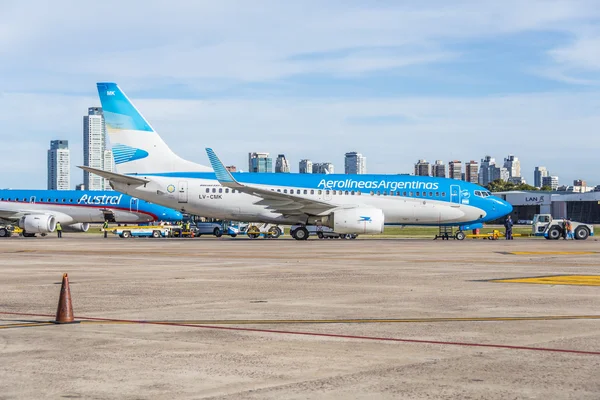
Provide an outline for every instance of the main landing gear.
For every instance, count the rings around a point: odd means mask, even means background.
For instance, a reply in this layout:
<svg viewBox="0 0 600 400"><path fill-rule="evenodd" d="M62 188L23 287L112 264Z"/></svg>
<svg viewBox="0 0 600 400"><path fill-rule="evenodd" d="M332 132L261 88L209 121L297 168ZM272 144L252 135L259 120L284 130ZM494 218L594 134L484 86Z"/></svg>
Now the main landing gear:
<svg viewBox="0 0 600 400"><path fill-rule="evenodd" d="M307 240L309 236L309 232L307 228L305 227L298 227L290 233L293 238L297 240Z"/></svg>

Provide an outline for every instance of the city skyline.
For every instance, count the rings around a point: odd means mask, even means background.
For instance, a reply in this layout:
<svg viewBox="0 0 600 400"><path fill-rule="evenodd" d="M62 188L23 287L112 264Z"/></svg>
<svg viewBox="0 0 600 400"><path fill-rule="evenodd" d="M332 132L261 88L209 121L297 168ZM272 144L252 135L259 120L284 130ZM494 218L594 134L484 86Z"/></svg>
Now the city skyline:
<svg viewBox="0 0 600 400"><path fill-rule="evenodd" d="M499 179L512 182L516 184L526 183L537 188L550 185L542 185L543 178L548 177L547 183L551 183L554 190L558 187L580 186L576 182L587 182L581 178L573 179L573 185L558 184L560 176L551 174L545 166L538 166L534 168L532 181L521 177L520 159L513 154L509 154L505 159L501 168L494 158L488 155L481 159L481 169L478 162L473 160L464 163L460 160L450 160L447 165L443 160L436 160L433 165L424 159L420 159L414 165L414 175L427 175L437 177L444 177L477 183L484 186L492 180ZM252 172L254 162L256 172L300 172L304 168L308 167L311 171L306 173L334 173L334 164L329 162L321 163L314 163L308 158L302 158L298 164L298 171L292 170L290 162L283 153L277 156L274 171L272 159L267 152L248 152L249 171L245 172ZM357 152L346 152L344 155L345 173L347 173L349 164L358 168L366 169L366 157ZM67 166L70 160L70 153L68 149L68 140L53 140L48 151L47 174L48 188L50 188L51 176L51 164L50 153L57 143L61 143L61 149L66 147L69 160ZM105 149L103 153L103 165L108 167L108 171L116 171L111 149ZM84 116L84 138L89 129L89 115L102 115L102 109L98 107L89 107L88 116ZM78 191L81 184L85 188L85 183L75 185ZM237 172L236 167L232 165L231 172ZM473 175L477 170L477 179L473 180ZM397 174L407 174L404 172L397 172ZM70 172L67 177L70 182ZM103 185L108 185L103 179ZM593 184L586 187L594 187Z"/></svg>

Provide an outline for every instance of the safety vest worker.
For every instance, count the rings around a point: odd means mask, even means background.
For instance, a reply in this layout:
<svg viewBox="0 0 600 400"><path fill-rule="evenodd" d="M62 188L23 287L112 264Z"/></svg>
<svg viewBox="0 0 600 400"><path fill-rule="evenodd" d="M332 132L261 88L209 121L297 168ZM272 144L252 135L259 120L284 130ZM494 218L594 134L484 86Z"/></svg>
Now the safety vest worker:
<svg viewBox="0 0 600 400"><path fill-rule="evenodd" d="M58 238L62 238L62 227L60 223L61 222L57 222L56 224L56 228L57 236Z"/></svg>
<svg viewBox="0 0 600 400"><path fill-rule="evenodd" d="M104 238L107 238L108 229L109 225L107 220L105 220L103 226Z"/></svg>

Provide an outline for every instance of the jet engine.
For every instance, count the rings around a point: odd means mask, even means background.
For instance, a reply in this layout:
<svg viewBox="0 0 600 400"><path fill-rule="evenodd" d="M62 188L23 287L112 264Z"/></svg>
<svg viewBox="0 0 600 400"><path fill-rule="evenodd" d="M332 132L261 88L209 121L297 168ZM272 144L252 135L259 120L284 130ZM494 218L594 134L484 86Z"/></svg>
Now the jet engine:
<svg viewBox="0 0 600 400"><path fill-rule="evenodd" d="M90 224L88 223L76 223L74 224L68 225L63 227L63 231L68 232L87 232L89 229Z"/></svg>
<svg viewBox="0 0 600 400"><path fill-rule="evenodd" d="M377 208L369 207L355 207L357 208L339 209L335 210L330 214L326 225L333 229L337 233L347 233L378 234L383 232L385 218L382 210Z"/></svg>
<svg viewBox="0 0 600 400"><path fill-rule="evenodd" d="M30 214L22 217L19 221L19 227L29 234L39 233L44 234L51 233L55 231L56 225L56 220L53 215L45 214Z"/></svg>

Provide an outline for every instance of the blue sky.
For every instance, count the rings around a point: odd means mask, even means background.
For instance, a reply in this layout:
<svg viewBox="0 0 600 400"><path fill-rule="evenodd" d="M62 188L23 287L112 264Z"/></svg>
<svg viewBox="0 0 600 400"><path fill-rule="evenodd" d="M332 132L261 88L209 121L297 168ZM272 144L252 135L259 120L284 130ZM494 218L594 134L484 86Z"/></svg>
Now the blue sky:
<svg viewBox="0 0 600 400"><path fill-rule="evenodd" d="M579 177L600 185L597 157L600 139L600 0L571 1L385 1L371 2L339 0L286 2L275 0L240 1L146 1L143 7L132 1L105 0L100 3L60 0L51 2L7 0L0 3L0 147L4 150L0 187L46 188L46 151L51 139L68 139L71 145L72 186L82 181L82 172L74 167L82 163L82 117L89 106L99 105L95 82L116 80L174 151L192 161L208 164L203 147L212 147L225 162L246 169L248 151L284 152L296 171L300 158L333 162L338 172L343 171L343 153L352 150L365 154L369 173L409 173L417 159L479 160L489 153L499 161L511 153L521 158L524 177L531 183L535 165L544 165L565 184Z"/></svg>

